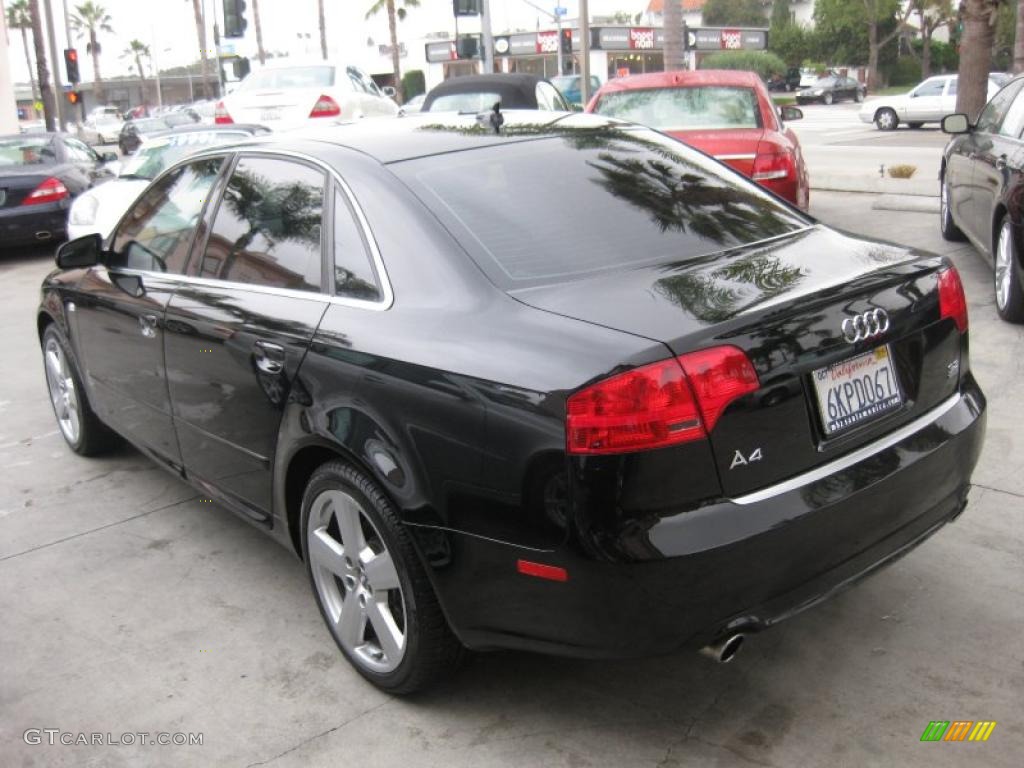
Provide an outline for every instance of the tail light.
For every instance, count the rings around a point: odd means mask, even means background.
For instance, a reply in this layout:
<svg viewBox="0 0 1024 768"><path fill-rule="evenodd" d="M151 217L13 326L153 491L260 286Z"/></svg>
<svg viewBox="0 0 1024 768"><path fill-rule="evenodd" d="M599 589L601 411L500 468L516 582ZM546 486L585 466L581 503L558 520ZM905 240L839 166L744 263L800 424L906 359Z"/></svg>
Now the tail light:
<svg viewBox="0 0 1024 768"><path fill-rule="evenodd" d="M568 398L566 424L568 453L577 455L625 453L660 448L707 437L725 408L738 397L758 389L759 382L752 364L742 351L733 346L721 346L684 355L644 366L609 378L577 392Z"/></svg>
<svg viewBox="0 0 1024 768"><path fill-rule="evenodd" d="M29 205L53 202L69 197L69 192L67 188L61 180L55 177L49 177L41 183L22 201L22 205Z"/></svg>
<svg viewBox="0 0 1024 768"><path fill-rule="evenodd" d="M968 314L967 303L961 279L956 268L951 266L938 274L938 286L940 313L941 318L952 318L959 332L964 333L968 327Z"/></svg>
<svg viewBox="0 0 1024 768"><path fill-rule="evenodd" d="M780 153L760 153L756 155L753 166L752 177L753 181L760 181L779 180L789 178L795 178L795 165L792 153L784 152Z"/></svg>
<svg viewBox="0 0 1024 768"><path fill-rule="evenodd" d="M327 117L335 117L341 115L340 107L334 99L326 95L321 95L317 101L309 115L310 118Z"/></svg>
<svg viewBox="0 0 1024 768"><path fill-rule="evenodd" d="M228 112L223 101L221 100L216 104L214 116L214 122L217 124L232 124L235 122Z"/></svg>

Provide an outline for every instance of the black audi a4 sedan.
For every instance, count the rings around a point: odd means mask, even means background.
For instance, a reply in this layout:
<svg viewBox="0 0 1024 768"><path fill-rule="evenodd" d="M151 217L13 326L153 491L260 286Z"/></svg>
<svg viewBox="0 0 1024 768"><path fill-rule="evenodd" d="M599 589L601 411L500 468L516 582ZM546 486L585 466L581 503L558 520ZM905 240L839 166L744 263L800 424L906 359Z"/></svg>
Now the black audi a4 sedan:
<svg viewBox="0 0 1024 768"><path fill-rule="evenodd" d="M103 243L95 236L66 243L42 288L38 325L50 398L68 446L83 456L101 452L117 434L302 557L324 620L341 651L363 676L386 691L407 692L430 684L459 660L463 649L513 648L584 657L614 657L699 648L727 660L744 638L828 596L904 553L961 513L984 435L985 400L968 365L968 310L957 270L938 256L832 231L707 156L657 132L597 116L508 112L499 133L473 115L421 116L208 148L158 175Z"/></svg>
<svg viewBox="0 0 1024 768"><path fill-rule="evenodd" d="M943 131L954 135L944 150L940 171L940 226L943 238L954 241L967 239L992 263L996 309L1001 318L1011 322L1024 323L1024 172L1024 76L1010 81L992 97L973 125L963 113L948 115L942 122Z"/></svg>

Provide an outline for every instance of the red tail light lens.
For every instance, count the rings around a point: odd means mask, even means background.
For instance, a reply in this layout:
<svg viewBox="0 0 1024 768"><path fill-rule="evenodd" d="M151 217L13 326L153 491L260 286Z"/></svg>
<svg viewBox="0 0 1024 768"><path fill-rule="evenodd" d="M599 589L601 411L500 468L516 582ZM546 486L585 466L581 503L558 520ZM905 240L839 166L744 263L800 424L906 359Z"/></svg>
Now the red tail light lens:
<svg viewBox="0 0 1024 768"><path fill-rule="evenodd" d="M759 181L779 180L795 177L795 163L791 153L766 153L758 154L755 158L752 173L752 180Z"/></svg>
<svg viewBox="0 0 1024 768"><path fill-rule="evenodd" d="M738 397L758 388L758 379L752 365L741 350L726 345L651 364L609 378L573 394L567 401L567 451L571 454L614 454L661 448L706 437L727 405Z"/></svg>
<svg viewBox="0 0 1024 768"><path fill-rule="evenodd" d="M953 318L959 332L964 333L968 327L968 314L967 303L961 279L955 267L949 267L938 274L938 287L940 311L940 318Z"/></svg>
<svg viewBox="0 0 1024 768"><path fill-rule="evenodd" d="M228 112L223 101L218 101L215 108L214 121L217 124L232 124L235 122Z"/></svg>
<svg viewBox="0 0 1024 768"><path fill-rule="evenodd" d="M23 200L22 205L28 205L39 204L58 201L69 196L69 192L66 186L57 177L49 177L41 183Z"/></svg>
<svg viewBox="0 0 1024 768"><path fill-rule="evenodd" d="M309 115L310 118L340 116L341 112L340 107L334 99L326 95L321 95L317 101Z"/></svg>

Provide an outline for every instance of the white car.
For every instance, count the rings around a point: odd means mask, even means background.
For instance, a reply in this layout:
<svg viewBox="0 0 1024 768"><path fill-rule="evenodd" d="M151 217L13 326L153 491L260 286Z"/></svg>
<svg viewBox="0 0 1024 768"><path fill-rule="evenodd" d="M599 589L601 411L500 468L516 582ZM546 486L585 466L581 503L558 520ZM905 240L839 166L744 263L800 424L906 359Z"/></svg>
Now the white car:
<svg viewBox="0 0 1024 768"><path fill-rule="evenodd" d="M341 123L374 116L397 116L399 106L363 72L354 66L324 62L301 64L284 60L252 72L244 79L236 90L223 98L216 106L215 121L219 125L235 122L258 123L278 131L326 122Z"/></svg>
<svg viewBox="0 0 1024 768"><path fill-rule="evenodd" d="M96 145L116 144L124 123L119 116L102 112L89 116L84 123L79 126L78 131L79 138L89 144Z"/></svg>
<svg viewBox="0 0 1024 768"><path fill-rule="evenodd" d="M874 123L879 130L894 130L901 122L905 123L911 128L918 128L925 123L939 123L945 116L956 112L957 88L957 75L942 75L928 78L905 94L873 99L864 103L859 112L859 119L865 123ZM1001 87L996 76L989 75L987 99L991 98Z"/></svg>
<svg viewBox="0 0 1024 768"><path fill-rule="evenodd" d="M180 158L211 145L236 142L267 132L266 127L249 125L213 126L188 126L149 137L124 163L117 178L87 190L76 198L69 209L67 230L69 240L96 232L106 239L128 208L148 186L151 180Z"/></svg>

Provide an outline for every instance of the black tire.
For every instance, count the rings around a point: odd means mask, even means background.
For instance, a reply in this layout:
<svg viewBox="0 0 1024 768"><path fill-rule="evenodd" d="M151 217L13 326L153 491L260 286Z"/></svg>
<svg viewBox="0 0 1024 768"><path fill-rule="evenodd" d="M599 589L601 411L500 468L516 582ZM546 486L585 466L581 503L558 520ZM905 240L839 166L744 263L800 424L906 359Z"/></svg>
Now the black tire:
<svg viewBox="0 0 1024 768"><path fill-rule="evenodd" d="M825 105L831 105L833 102L833 96L831 92L826 92L822 97L822 103Z"/></svg>
<svg viewBox="0 0 1024 768"><path fill-rule="evenodd" d="M923 126L923 122L914 121L916 122L908 122L907 124L909 129L919 129Z"/></svg>
<svg viewBox="0 0 1024 768"><path fill-rule="evenodd" d="M896 129L899 124L899 119L895 111L889 108L882 108L876 113L874 122L879 130L887 131Z"/></svg>
<svg viewBox="0 0 1024 768"><path fill-rule="evenodd" d="M1012 223L1004 216L996 231L993 275L997 314L1005 321L1015 323L1024 323L1024 290L1021 285L1021 270L1020 257L1016 244L1016 238ZM1001 258L1000 250L1004 236L1006 242L1007 252L1004 257L1005 261ZM1001 291L1001 281L1005 281L1005 288Z"/></svg>
<svg viewBox="0 0 1024 768"><path fill-rule="evenodd" d="M44 359L44 372L51 397L51 402L61 433L69 447L76 453L83 456L95 456L109 451L120 443L118 435L100 421L91 407L73 356L63 334L53 322L44 331L41 343ZM53 370L48 368L51 363L49 356L49 344L57 344L66 362L67 378L71 379L78 407L78 426L77 435L72 433L65 426L58 411L58 404L50 384Z"/></svg>
<svg viewBox="0 0 1024 768"><path fill-rule="evenodd" d="M963 233L953 220L952 211L949 201L950 198L948 184L943 173L940 183L940 231L943 238L948 241L955 242L962 241L966 239Z"/></svg>
<svg viewBox="0 0 1024 768"><path fill-rule="evenodd" d="M854 99L856 103L862 103L865 98L865 93L859 89L855 91Z"/></svg>
<svg viewBox="0 0 1024 768"><path fill-rule="evenodd" d="M466 651L451 631L406 527L401 522L394 506L375 482L361 471L342 461L332 461L323 465L314 472L303 495L301 525L303 555L314 596L326 624L340 650L360 675L377 687L391 694L407 694L426 688L457 668ZM316 501L328 492L339 492L352 499L362 508L358 511L372 523L370 533L363 523L368 547L375 536L380 538L373 545L382 547L390 557L398 576L399 596L402 602L405 643L400 663L391 671L379 672L370 668L360 657L346 649L339 638L318 587L309 550L311 512ZM336 586L345 594L341 614L356 596L335 576Z"/></svg>

